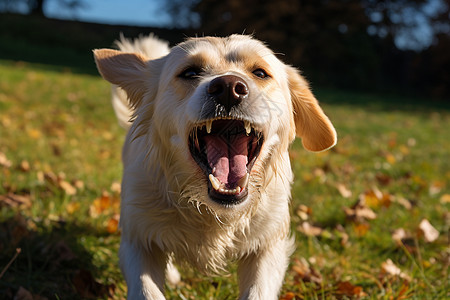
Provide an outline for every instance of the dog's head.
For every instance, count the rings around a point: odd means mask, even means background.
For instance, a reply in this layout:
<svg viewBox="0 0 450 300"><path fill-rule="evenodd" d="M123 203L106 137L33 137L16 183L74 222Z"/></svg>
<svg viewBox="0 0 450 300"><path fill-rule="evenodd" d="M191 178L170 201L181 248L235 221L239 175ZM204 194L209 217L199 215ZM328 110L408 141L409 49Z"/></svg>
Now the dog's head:
<svg viewBox="0 0 450 300"><path fill-rule="evenodd" d="M289 145L296 136L301 137L305 148L311 151L322 151L336 145L336 134L334 128L319 106L308 85L297 70L284 64L262 43L248 36L233 35L226 38L207 37L190 39L172 48L169 54L159 59L149 60L142 55L111 50L96 50L95 55L98 68L105 79L123 88L127 93L131 104L135 109L136 120L133 128L145 127L147 131L160 146L168 159L161 163L175 166L161 166L168 169L181 169L183 174L189 173L190 186L199 186L206 194L197 193L197 201L219 212L245 207L245 203L255 201L253 194L261 194L254 189L263 189L265 185L262 181L269 168L277 168L276 164L287 151Z"/></svg>

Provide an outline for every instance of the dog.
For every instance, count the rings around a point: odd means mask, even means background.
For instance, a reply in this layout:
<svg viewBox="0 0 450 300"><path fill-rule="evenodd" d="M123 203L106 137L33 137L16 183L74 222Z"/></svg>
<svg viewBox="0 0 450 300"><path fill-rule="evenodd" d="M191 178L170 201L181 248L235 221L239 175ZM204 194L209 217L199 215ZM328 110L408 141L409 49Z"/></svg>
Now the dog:
<svg viewBox="0 0 450 300"><path fill-rule="evenodd" d="M335 146L337 139L336 131L313 95L306 81L294 67L282 63L265 44L251 36L205 37L190 38L170 49L167 43L152 35L132 40L122 38L117 43L120 50L104 49L94 50L96 65L103 78L113 84L113 105L121 125L128 130L122 156L124 167L122 185L120 225L122 234L119 254L121 268L128 286L128 299L164 299L165 279L175 284L181 278L174 264L189 265L206 274L223 274L229 262L234 261L238 263L239 299L277 299L294 245L294 239L290 231L289 201L291 184L293 180L288 150L296 136L301 138L305 149L315 152L323 151Z"/></svg>

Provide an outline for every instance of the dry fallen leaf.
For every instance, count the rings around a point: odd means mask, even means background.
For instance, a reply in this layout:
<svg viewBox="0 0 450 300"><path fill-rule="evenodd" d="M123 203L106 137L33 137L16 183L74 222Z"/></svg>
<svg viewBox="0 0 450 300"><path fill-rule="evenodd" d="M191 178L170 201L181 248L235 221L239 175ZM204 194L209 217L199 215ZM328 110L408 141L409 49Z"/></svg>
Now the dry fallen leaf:
<svg viewBox="0 0 450 300"><path fill-rule="evenodd" d="M11 161L7 159L6 155L2 152L0 152L0 166L7 168L10 168L12 166L12 162Z"/></svg>
<svg viewBox="0 0 450 300"><path fill-rule="evenodd" d="M287 293L281 296L280 299L281 300L291 300L295 299L295 294L292 292L287 292Z"/></svg>
<svg viewBox="0 0 450 300"><path fill-rule="evenodd" d="M336 187L341 195L342 197L346 198L350 198L352 195L351 189L350 191L344 184L338 183L336 186Z"/></svg>
<svg viewBox="0 0 450 300"><path fill-rule="evenodd" d="M72 185L69 182L62 180L59 181L59 186L65 193L66 194L70 196L75 195L77 191L77 189Z"/></svg>
<svg viewBox="0 0 450 300"><path fill-rule="evenodd" d="M408 210L410 210L412 207L413 206L411 202L408 200L402 197L395 197L394 196L393 201L401 205Z"/></svg>
<svg viewBox="0 0 450 300"><path fill-rule="evenodd" d="M381 192L378 188L374 187L371 190L367 191L359 196L359 201L365 205L371 208L377 208L382 206L387 207L389 207L394 197L390 194Z"/></svg>
<svg viewBox="0 0 450 300"><path fill-rule="evenodd" d="M23 160L20 164L20 166L19 167L22 172L29 172L31 167L30 166L29 162L25 160Z"/></svg>
<svg viewBox="0 0 450 300"><path fill-rule="evenodd" d="M112 183L110 188L113 193L115 193L120 194L121 192L121 183L119 182L114 182Z"/></svg>
<svg viewBox="0 0 450 300"><path fill-rule="evenodd" d="M392 235L392 239L399 244L401 244L403 239L406 237L406 232L403 228L399 228L394 231Z"/></svg>
<svg viewBox="0 0 450 300"><path fill-rule="evenodd" d="M322 233L323 229L322 228L311 225L310 223L305 221L297 227L297 230L303 233L308 236L318 236Z"/></svg>
<svg viewBox="0 0 450 300"><path fill-rule="evenodd" d="M450 203L450 194L443 194L440 199L440 201L442 204L446 204Z"/></svg>
<svg viewBox="0 0 450 300"><path fill-rule="evenodd" d="M365 202L366 197L360 197L360 199L351 207L350 208L346 207L345 206L344 211L348 219L352 221L362 223L366 220L371 220L376 219L376 215L374 211L367 206Z"/></svg>
<svg viewBox="0 0 450 300"><path fill-rule="evenodd" d="M429 242L434 242L439 236L439 231L435 229L427 219L423 219L419 225L419 229L423 236L426 242L431 243Z"/></svg>
<svg viewBox="0 0 450 300"><path fill-rule="evenodd" d="M31 129L27 130L27 133L30 138L33 139L37 140L37 139L41 138L42 134L42 132L40 130L36 129Z"/></svg>
<svg viewBox="0 0 450 300"><path fill-rule="evenodd" d="M389 259L387 260L381 264L381 270L382 274L390 276L399 277L408 281L411 281L411 277L403 272L402 272L400 268L399 268L393 263L391 259Z"/></svg>
<svg viewBox="0 0 450 300"><path fill-rule="evenodd" d="M360 237L366 235L370 228L370 225L367 223L357 223L353 225L354 230L356 235Z"/></svg>
<svg viewBox="0 0 450 300"><path fill-rule="evenodd" d="M106 227L107 232L110 233L114 233L118 230L119 220L119 214L115 214L113 217L108 220Z"/></svg>
<svg viewBox="0 0 450 300"><path fill-rule="evenodd" d="M80 206L80 203L78 202L70 202L66 207L66 211L70 214L72 214L79 210Z"/></svg>
<svg viewBox="0 0 450 300"><path fill-rule="evenodd" d="M356 298L367 296L367 295L363 290L361 286L356 286L351 283L347 281L343 281L345 282L339 282L337 285L336 294L348 297L358 297Z"/></svg>
<svg viewBox="0 0 450 300"><path fill-rule="evenodd" d="M27 208L31 207L32 204L30 195L18 195L13 193L9 193L6 195L0 195L0 207L5 206L15 208L19 208L17 207L23 208Z"/></svg>
<svg viewBox="0 0 450 300"><path fill-rule="evenodd" d="M312 213L312 212L311 208L308 207L302 204L300 204L296 212L299 217L304 221L306 221Z"/></svg>
<svg viewBox="0 0 450 300"><path fill-rule="evenodd" d="M90 204L89 210L90 216L95 218L104 213L107 211L110 212L119 212L120 206L120 201L117 195L111 196L108 192L104 191L100 197L95 199L91 205Z"/></svg>
<svg viewBox="0 0 450 300"><path fill-rule="evenodd" d="M296 275L295 276L296 281L311 282L321 285L323 280L322 275L305 260L307 259L302 258L300 259L296 259L294 260L294 264L292 267L292 271L294 271Z"/></svg>
<svg viewBox="0 0 450 300"><path fill-rule="evenodd" d="M445 186L445 182L441 181L435 181L431 183L429 189L429 194L432 196L440 193L441 191Z"/></svg>

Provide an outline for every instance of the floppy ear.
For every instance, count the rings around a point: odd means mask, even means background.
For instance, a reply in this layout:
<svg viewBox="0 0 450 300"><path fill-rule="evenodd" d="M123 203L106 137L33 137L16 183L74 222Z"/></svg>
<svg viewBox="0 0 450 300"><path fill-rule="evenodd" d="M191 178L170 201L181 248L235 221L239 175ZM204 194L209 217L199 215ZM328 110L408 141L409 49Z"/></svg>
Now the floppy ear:
<svg viewBox="0 0 450 300"><path fill-rule="evenodd" d="M309 88L308 84L299 73L296 69L288 66L287 69L289 85L290 90L294 116L293 117L296 136L302 138L302 142L305 149L315 152L325 151L333 147L337 141L337 134L332 124L319 105L316 99Z"/></svg>
<svg viewBox="0 0 450 300"><path fill-rule="evenodd" d="M113 84L120 86L127 94L131 104L135 109L141 103L146 90L147 83L150 77L147 60L144 56L134 53L125 53L120 51L108 49L98 49L93 51L97 67L103 78Z"/></svg>

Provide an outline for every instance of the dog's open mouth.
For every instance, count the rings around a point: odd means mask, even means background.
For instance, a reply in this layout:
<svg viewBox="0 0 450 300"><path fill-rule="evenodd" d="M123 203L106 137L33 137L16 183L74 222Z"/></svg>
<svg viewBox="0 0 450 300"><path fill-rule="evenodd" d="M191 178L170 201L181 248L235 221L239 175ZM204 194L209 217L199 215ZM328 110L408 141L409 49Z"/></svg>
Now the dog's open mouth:
<svg viewBox="0 0 450 300"><path fill-rule="evenodd" d="M191 154L195 161L204 172L208 179L208 191L211 199L221 204L226 205L237 204L245 200L248 193L248 182L252 168L260 152L264 140L262 133L255 129L249 122L230 119L219 119L214 121L209 120L195 127L191 132L189 138L189 146Z"/></svg>

